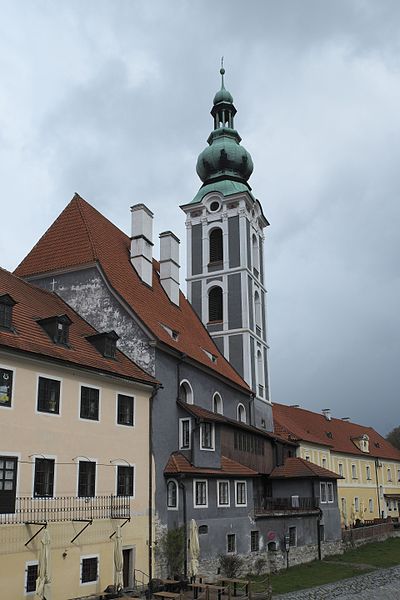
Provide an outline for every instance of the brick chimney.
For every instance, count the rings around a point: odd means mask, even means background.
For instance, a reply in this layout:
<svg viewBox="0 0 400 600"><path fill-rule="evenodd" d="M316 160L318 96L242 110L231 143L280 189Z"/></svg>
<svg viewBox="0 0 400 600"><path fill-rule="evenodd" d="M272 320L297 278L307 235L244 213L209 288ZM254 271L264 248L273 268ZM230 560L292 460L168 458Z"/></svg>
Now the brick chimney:
<svg viewBox="0 0 400 600"><path fill-rule="evenodd" d="M152 239L153 235L152 231L153 227L153 213L143 204L137 204L131 207L132 218L131 223L131 245L130 256L131 262L142 281L152 287L152 276L153 272L152 263L153 251L152 253L153 243Z"/></svg>
<svg viewBox="0 0 400 600"><path fill-rule="evenodd" d="M168 231L160 233L160 282L171 301L179 307L179 247L180 241L171 231Z"/></svg>

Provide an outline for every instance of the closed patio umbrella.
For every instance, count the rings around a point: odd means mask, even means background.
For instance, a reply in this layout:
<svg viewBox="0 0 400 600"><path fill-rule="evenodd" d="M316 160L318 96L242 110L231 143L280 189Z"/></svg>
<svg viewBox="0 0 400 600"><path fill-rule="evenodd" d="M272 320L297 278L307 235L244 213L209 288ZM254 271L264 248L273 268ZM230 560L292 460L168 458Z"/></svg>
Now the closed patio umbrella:
<svg viewBox="0 0 400 600"><path fill-rule="evenodd" d="M50 585L51 581L50 576L50 535L47 526L44 530L41 542L38 569L38 576L36 582L36 591L35 598L39 598L41 600L50 600Z"/></svg>
<svg viewBox="0 0 400 600"><path fill-rule="evenodd" d="M114 543L114 556L115 576L114 585L116 590L119 591L124 587L123 576L123 562L122 539L121 528L122 527L118 526L116 532Z"/></svg>
<svg viewBox="0 0 400 600"><path fill-rule="evenodd" d="M196 577L199 567L199 563L200 549L199 544L198 529L196 521L193 518L190 523L189 540L190 548L190 558L189 571L191 577Z"/></svg>

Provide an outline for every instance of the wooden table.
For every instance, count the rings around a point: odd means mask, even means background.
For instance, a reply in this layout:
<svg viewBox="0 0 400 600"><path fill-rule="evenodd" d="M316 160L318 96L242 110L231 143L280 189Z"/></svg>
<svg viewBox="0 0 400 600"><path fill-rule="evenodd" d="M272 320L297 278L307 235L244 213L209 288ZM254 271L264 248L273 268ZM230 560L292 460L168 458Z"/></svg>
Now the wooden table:
<svg viewBox="0 0 400 600"><path fill-rule="evenodd" d="M166 591L162 591L164 592L156 592L152 595L158 598L169 600L174 600L180 597L180 594Z"/></svg>
<svg viewBox="0 0 400 600"><path fill-rule="evenodd" d="M182 582L180 580L168 579L162 579L160 580L163 585L170 587L175 586L179 586L179 588L180 590L182 586Z"/></svg>
<svg viewBox="0 0 400 600"><path fill-rule="evenodd" d="M222 584L223 585L228 584L233 584L233 595L236 596L237 594L237 584L241 584L246 586L245 587L246 595L248 595L249 581L235 578L220 578L219 580Z"/></svg>

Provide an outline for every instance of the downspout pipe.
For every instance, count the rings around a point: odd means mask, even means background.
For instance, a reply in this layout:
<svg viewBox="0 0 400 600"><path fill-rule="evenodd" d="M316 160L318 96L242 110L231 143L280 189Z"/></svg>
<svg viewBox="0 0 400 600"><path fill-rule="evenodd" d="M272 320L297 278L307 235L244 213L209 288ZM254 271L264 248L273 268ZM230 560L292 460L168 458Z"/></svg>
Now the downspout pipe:
<svg viewBox="0 0 400 600"><path fill-rule="evenodd" d="M317 528L317 533L318 555L318 560L322 560L321 543L321 537L320 524L322 517L322 511L320 507L316 522ZM313 500L316 500L315 487L315 481L313 481L312 484L312 496ZM318 482L319 484L319 480L315 480Z"/></svg>
<svg viewBox="0 0 400 600"><path fill-rule="evenodd" d="M149 401L149 432L148 459L149 465L148 472L149 470L148 489L148 509L149 517L148 521L149 525L148 536L148 567L149 585L153 577L153 434L152 436L153 428L153 402L159 390L163 387L160 383L153 387L153 389Z"/></svg>
<svg viewBox="0 0 400 600"><path fill-rule="evenodd" d="M183 520L184 536L184 577L185 581L187 580L188 566L188 551L187 553L188 545L187 522L187 508L186 489L185 482L181 479L179 483L179 487L182 491Z"/></svg>
<svg viewBox="0 0 400 600"><path fill-rule="evenodd" d="M375 466L376 484L377 496L378 510L379 518L381 518L382 517L380 501L379 485L378 476L379 459L375 458Z"/></svg>

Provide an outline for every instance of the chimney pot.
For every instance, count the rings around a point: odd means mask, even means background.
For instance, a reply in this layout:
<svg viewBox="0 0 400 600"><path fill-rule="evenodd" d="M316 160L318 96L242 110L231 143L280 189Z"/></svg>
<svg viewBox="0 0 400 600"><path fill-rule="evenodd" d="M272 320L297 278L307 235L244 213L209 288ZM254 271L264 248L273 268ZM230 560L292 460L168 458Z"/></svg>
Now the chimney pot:
<svg viewBox="0 0 400 600"><path fill-rule="evenodd" d="M143 204L137 204L131 207L131 212L132 216L131 223L131 248L130 253L131 262L142 281L151 287L153 270L152 264L153 232L153 213Z"/></svg>
<svg viewBox="0 0 400 600"><path fill-rule="evenodd" d="M322 409L322 412L326 420L330 421L331 419L331 409L329 408L325 408L327 409Z"/></svg>
<svg viewBox="0 0 400 600"><path fill-rule="evenodd" d="M179 262L179 247L180 241L173 232L167 231L160 233L160 282L171 301L179 307L179 271L180 267Z"/></svg>

